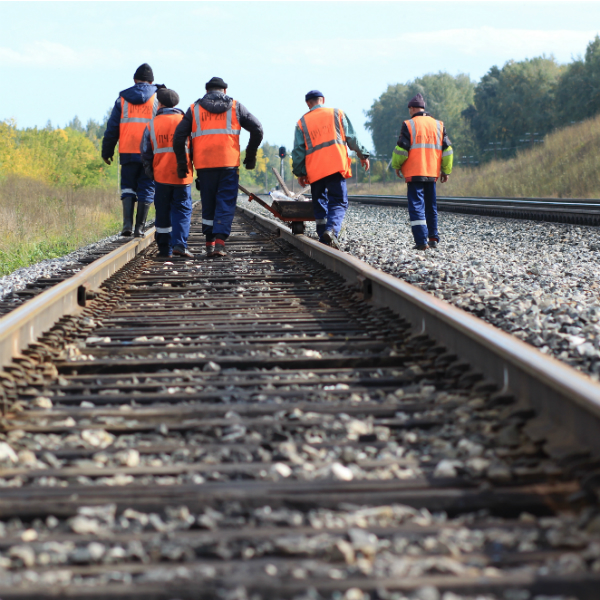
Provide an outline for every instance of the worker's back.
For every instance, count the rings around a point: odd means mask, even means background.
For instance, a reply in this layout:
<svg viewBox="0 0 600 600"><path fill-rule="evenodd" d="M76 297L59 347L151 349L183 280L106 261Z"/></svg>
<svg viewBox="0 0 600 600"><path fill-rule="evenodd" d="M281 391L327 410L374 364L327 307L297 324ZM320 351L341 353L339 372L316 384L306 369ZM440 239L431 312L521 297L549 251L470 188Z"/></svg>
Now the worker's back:
<svg viewBox="0 0 600 600"><path fill-rule="evenodd" d="M440 172L442 160L442 148L444 127L443 122L439 121L428 115L419 115L405 121L410 134L411 142L408 158L401 168L403 176L409 181L413 177L428 177L437 178Z"/></svg>

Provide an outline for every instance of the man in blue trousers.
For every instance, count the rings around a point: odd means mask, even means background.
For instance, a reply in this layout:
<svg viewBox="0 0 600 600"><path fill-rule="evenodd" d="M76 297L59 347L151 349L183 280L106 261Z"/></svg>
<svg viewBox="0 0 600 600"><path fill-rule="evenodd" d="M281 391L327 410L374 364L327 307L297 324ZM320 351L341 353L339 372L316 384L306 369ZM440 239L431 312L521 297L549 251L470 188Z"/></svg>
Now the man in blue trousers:
<svg viewBox="0 0 600 600"><path fill-rule="evenodd" d="M424 250L437 247L439 240L436 193L436 182L441 172L441 182L445 183L452 171L453 161L453 151L443 123L436 120L425 112L425 102L422 94L417 94L408 103L410 119L403 123L400 135L392 157L392 165L398 177L404 176L407 183L407 193L410 221L416 250Z"/></svg>
<svg viewBox="0 0 600 600"><path fill-rule="evenodd" d="M194 166L197 173L196 185L201 194L202 210L202 230L206 238L207 258L226 256L225 243L230 234L237 201L240 158L240 134L242 128L250 132L250 137L246 150L244 165L247 170L255 169L257 152L263 137L262 125L241 103L227 95L227 84L219 77L214 77L205 84L206 94L190 106L175 132L173 146L178 161L178 175L183 178L191 172L186 154L186 143L190 138Z"/></svg>
<svg viewBox="0 0 600 600"><path fill-rule="evenodd" d="M355 151L365 169L369 170L369 153L359 142L349 119L342 110L324 107L325 98L319 90L311 90L305 96L305 101L309 110L297 123L292 154L292 172L296 175L301 186L310 185L317 232L320 242L339 249L338 238L348 205L346 178L351 178L351 163L347 147Z"/></svg>
<svg viewBox="0 0 600 600"><path fill-rule="evenodd" d="M120 235L140 237L143 235L149 208L154 198L154 181L146 176L142 164L140 154L140 142L146 126L156 114L158 103L156 96L157 90L166 86L153 84L154 76L150 66L144 62L134 73L134 86L120 92L111 113L102 142L102 157L105 163L111 165L116 145L119 144L119 157L121 168L121 197L123 208L123 227ZM134 230L134 216L136 200L138 204Z"/></svg>
<svg viewBox="0 0 600 600"><path fill-rule="evenodd" d="M187 240L189 235L192 206L191 194L192 172L188 140L187 153L189 175L183 178L178 177L177 161L172 145L174 133L184 115L183 111L174 107L179 103L179 96L174 90L162 89L157 91L158 111L147 127L143 135L140 147L141 158L146 175L155 181L156 232L155 237L159 251L159 258L171 258L173 254L193 259L193 255L187 248Z"/></svg>

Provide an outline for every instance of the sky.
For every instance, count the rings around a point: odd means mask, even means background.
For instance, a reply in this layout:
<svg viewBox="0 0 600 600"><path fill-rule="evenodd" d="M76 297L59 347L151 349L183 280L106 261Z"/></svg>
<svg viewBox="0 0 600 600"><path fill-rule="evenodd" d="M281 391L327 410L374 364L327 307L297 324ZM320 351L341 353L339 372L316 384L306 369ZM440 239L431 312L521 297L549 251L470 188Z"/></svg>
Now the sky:
<svg viewBox="0 0 600 600"><path fill-rule="evenodd" d="M62 127L76 115L85 123L90 118L100 121L116 100L120 91L132 85L133 72L144 61L152 66L157 84L162 82L179 93L183 110L204 94L204 83L216 75L228 82L228 93L248 108L263 124L266 142L292 147L294 125L306 110L304 93L315 88L324 94L327 105L345 110L364 145L372 147L371 137L365 127L365 112L390 84L409 81L430 72L467 73L476 82L493 66L546 54L565 64L583 54L589 41L600 32L600 2L511 1L507 2L413 2L314 1L306 2L148 2L10 2L0 1L0 73L3 84L0 96L0 120L14 118L19 127L44 127L48 120Z"/></svg>

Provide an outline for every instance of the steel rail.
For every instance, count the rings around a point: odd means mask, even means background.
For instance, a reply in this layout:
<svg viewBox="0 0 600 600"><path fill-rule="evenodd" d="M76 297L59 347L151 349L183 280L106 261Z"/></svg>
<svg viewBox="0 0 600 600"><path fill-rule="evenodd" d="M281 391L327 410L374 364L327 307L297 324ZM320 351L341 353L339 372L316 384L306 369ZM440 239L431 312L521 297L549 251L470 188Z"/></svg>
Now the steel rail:
<svg viewBox="0 0 600 600"><path fill-rule="evenodd" d="M390 275L384 273L345 253L326 246L304 235L294 235L283 225L243 207L237 208L262 227L274 233L318 262L345 278L348 283L358 286L366 298L378 305L389 308L410 322L417 334L426 334L469 362L487 378L501 387L503 393L511 393L524 405L536 409L548 422L548 429L556 428L562 431L562 442L566 447L570 442L564 434L567 430L595 454L600 455L600 385L567 365L542 353L518 339L450 304Z"/></svg>
<svg viewBox="0 0 600 600"><path fill-rule="evenodd" d="M0 318L0 366L4 367L10 364L13 358L19 356L20 352L56 323L63 316L77 313L85 306L86 300L95 293L103 282L130 261L153 242L155 228L150 228L143 237L134 239L84 268L76 275L41 293Z"/></svg>
<svg viewBox="0 0 600 600"><path fill-rule="evenodd" d="M596 226L600 225L600 199L523 198L462 197L438 196L437 201L438 210L448 212L544 221ZM369 195L348 195L350 203L386 206L407 206L408 202L406 196Z"/></svg>

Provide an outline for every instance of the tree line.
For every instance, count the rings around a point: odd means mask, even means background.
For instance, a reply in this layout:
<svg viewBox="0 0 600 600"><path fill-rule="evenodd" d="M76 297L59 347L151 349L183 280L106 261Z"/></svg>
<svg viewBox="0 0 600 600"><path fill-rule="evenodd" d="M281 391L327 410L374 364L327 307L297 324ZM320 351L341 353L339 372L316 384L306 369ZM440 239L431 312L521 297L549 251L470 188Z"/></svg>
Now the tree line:
<svg viewBox="0 0 600 600"><path fill-rule="evenodd" d="M444 122L455 152L455 162L475 164L495 158L511 158L521 148L527 148L543 142L544 138L549 132L587 119L600 113L600 37L596 36L588 45L584 56L566 65L558 63L554 57L541 56L521 61L509 61L503 67L493 66L476 84L465 74L451 75L444 72L425 75L408 82L389 86L366 113L368 118L365 125L372 135L374 147L378 155L390 157L397 140L402 123L408 116L407 104L409 99L419 92L426 98L428 112Z"/></svg>

